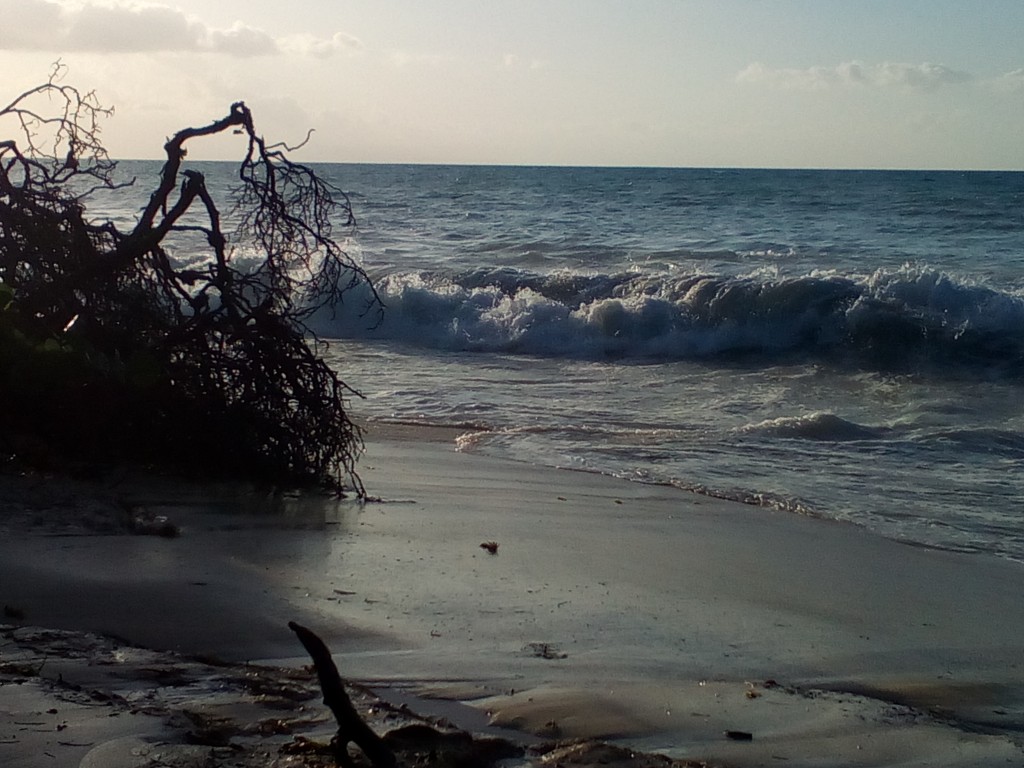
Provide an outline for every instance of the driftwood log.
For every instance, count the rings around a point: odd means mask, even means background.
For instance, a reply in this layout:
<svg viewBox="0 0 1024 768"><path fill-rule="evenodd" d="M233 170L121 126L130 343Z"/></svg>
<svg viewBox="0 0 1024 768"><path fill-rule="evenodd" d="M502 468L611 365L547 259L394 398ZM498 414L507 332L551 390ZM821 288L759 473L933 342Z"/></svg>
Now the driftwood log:
<svg viewBox="0 0 1024 768"><path fill-rule="evenodd" d="M353 766L348 751L348 744L355 743L375 768L395 768L397 762L393 752L358 714L345 690L344 685L330 652L320 637L307 628L294 622L289 622L288 626L294 632L313 660L323 695L324 702L334 715L339 727L334 741L335 759L340 766Z"/></svg>

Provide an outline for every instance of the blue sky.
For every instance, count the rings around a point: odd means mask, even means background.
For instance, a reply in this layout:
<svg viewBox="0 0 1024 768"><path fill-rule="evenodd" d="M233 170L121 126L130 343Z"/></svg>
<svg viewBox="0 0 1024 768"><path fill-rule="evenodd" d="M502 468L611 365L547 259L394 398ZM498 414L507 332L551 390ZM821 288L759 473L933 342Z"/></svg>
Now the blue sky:
<svg viewBox="0 0 1024 768"><path fill-rule="evenodd" d="M1024 0L621 0L354 0L292 0L288 5L257 0L181 0L167 3L84 0L0 0L0 102L44 78L57 56L70 66L69 79L117 108L103 133L112 155L158 158L164 138L183 126L205 123L225 113L230 102L246 100L266 138L294 142L317 129L300 158L329 161L765 167L982 168L1024 169ZM193 156L231 158L238 150L228 139L193 148Z"/></svg>

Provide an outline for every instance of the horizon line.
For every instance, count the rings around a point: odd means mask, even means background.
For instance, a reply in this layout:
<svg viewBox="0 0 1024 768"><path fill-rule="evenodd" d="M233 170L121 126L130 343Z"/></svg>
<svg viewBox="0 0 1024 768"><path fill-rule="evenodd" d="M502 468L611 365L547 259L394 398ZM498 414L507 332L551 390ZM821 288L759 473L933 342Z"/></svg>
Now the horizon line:
<svg viewBox="0 0 1024 768"><path fill-rule="evenodd" d="M849 172L970 173L1024 173L1024 168L976 167L928 167L840 166L741 166L687 165L573 164L539 163L400 161L297 160L298 164L309 165L396 166L536 169L596 170L685 170L718 171ZM116 162L165 162L163 158L110 158ZM221 163L235 164L238 159L219 159L197 158L188 162Z"/></svg>

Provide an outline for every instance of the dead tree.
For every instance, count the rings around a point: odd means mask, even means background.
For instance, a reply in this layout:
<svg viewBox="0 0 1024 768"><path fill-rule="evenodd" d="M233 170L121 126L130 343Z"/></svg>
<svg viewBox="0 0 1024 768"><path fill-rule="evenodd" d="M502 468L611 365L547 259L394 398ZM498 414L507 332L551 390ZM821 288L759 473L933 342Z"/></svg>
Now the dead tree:
<svg viewBox="0 0 1024 768"><path fill-rule="evenodd" d="M348 745L353 742L360 748L375 768L393 768L396 764L396 759L392 751L358 714L345 690L344 685L330 652L320 637L305 627L290 621L288 625L296 635L313 660L323 694L324 702L333 713L338 724L338 729L333 745L337 763L347 766L353 765L348 754Z"/></svg>
<svg viewBox="0 0 1024 768"><path fill-rule="evenodd" d="M341 301L345 293L360 285L368 323L376 322L382 304L362 268L349 257L334 235L335 227L350 233L354 220L348 198L306 166L290 161L286 145L266 143L255 129L250 109L237 101L223 117L204 126L179 131L164 144L166 158L155 187L130 231L87 219L86 205L97 188L116 188L115 167L99 140L99 120L111 113L94 98L60 82L63 70L58 64L47 83L21 94L0 111L0 130L12 126L14 137L0 141L0 394L6 402L35 401L37 406L0 419L0 435L35 431L65 453L183 463L212 470L294 482L319 482L365 494L354 465L363 445L360 430L348 417L348 398L357 394L319 357L319 342L305 324L311 313ZM240 134L244 143L229 231L201 173L185 165L189 144L222 132ZM166 243L174 237L193 237L204 254L185 263L173 258ZM258 257L239 266L238 251ZM61 376L47 375L53 365L61 369Z"/></svg>

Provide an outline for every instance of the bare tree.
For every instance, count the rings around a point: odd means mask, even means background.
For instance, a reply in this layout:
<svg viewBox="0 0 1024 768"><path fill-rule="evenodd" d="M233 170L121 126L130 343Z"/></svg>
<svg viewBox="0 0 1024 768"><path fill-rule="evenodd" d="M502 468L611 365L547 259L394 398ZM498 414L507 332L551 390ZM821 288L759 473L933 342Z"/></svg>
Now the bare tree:
<svg viewBox="0 0 1024 768"><path fill-rule="evenodd" d="M359 285L369 324L383 308L366 274L333 236L336 226L348 233L355 224L348 198L306 166L292 161L284 144L269 144L256 132L250 110L238 101L225 116L203 127L182 129L164 144L166 156L157 184L130 231L86 218L86 205L97 190L119 188L113 163L100 141L100 120L110 114L93 96L62 83L63 69L58 63L47 82L18 96L0 111L0 129L13 125L14 138L0 140L0 375L0 391L8 402L31 394L19 390L30 385L40 405L0 420L6 434L36 433L65 452L115 458L123 455L291 481L315 481L365 494L354 465L363 445L360 429L348 418L348 398L355 394L318 355L320 343L305 325L311 313L344 300L345 293ZM189 144L227 131L242 135L246 148L238 167L231 231L226 234L221 213L201 173L184 165ZM193 236L205 258L176 261L168 251L168 238ZM55 360L66 380L35 386ZM250 256L239 266L240 249ZM17 375L28 364L29 376Z"/></svg>

